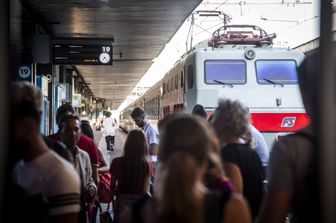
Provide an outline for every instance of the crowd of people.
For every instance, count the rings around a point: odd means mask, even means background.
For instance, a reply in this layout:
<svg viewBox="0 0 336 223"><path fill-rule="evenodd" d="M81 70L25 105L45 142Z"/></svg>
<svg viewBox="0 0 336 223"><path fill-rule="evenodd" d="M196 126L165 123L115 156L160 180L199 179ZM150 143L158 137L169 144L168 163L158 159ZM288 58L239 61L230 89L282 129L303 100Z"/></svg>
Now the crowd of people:
<svg viewBox="0 0 336 223"><path fill-rule="evenodd" d="M311 121L310 125L296 133L285 136L273 145L270 157L263 136L251 124L248 108L240 102L227 99L220 99L218 105L210 118L202 105L196 105L191 114L184 112L175 113L159 121L157 130L147 119L145 112L140 108L135 108L131 115L139 129L130 131L123 148L123 155L114 159L109 164L94 141L93 130L88 122L79 118L70 104L64 104L57 109L56 119L59 129L57 133L46 137L39 133L41 96L39 90L29 83L21 82L13 84L13 99L11 103L14 148L17 152L12 169L12 193L24 211L23 215L16 215L12 222L26 221L37 222L95 223L99 202L112 203L114 222L175 223L231 222L244 223L284 222L290 212L292 222L318 222L321 216L318 201L316 175L314 123L316 112L316 93L310 90L317 74L318 51L313 51L300 66L298 70L300 87L306 109ZM114 151L115 124L109 112L104 122L104 134L107 150ZM266 178L269 182L266 189L264 184ZM106 178L109 186L105 186Z"/></svg>

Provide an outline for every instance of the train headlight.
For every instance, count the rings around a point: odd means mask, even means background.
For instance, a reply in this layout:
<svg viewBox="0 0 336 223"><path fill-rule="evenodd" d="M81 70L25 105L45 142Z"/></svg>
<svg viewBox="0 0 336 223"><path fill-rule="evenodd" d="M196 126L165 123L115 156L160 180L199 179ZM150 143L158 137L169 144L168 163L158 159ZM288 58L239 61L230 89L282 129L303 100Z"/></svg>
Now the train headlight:
<svg viewBox="0 0 336 223"><path fill-rule="evenodd" d="M251 60L255 58L256 54L254 50L250 49L249 49L245 51L245 58Z"/></svg>

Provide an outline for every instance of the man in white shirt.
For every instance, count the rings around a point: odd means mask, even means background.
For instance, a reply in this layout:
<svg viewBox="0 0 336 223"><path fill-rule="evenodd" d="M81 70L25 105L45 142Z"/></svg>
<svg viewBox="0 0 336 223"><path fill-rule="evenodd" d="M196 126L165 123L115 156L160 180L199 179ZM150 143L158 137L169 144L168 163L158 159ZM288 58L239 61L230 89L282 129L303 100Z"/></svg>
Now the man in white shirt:
<svg viewBox="0 0 336 223"><path fill-rule="evenodd" d="M138 127L142 128L146 137L149 151L150 159L154 162L158 161L157 160L158 147L160 139L159 138L159 133L157 129L147 120L145 113L141 108L137 107L132 111L131 116L134 121Z"/></svg>
<svg viewBox="0 0 336 223"><path fill-rule="evenodd" d="M115 123L112 117L111 116L111 112L106 112L106 117L103 123L103 128L104 126L103 133L103 134L105 137L107 148L105 148L109 151L113 151L114 150L115 134Z"/></svg>

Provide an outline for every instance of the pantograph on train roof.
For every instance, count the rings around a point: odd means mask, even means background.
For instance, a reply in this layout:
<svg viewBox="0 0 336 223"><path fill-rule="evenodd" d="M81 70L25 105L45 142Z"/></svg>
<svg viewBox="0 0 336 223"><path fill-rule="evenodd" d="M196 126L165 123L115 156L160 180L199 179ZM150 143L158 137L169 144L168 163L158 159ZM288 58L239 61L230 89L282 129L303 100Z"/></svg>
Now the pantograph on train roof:
<svg viewBox="0 0 336 223"><path fill-rule="evenodd" d="M227 44L232 45L232 44L237 45L245 45L266 46L271 46L273 43L273 39L277 37L275 33L271 34L267 34L265 30L255 25L225 25L214 31L211 38L208 42L208 46L215 47L217 48Z"/></svg>

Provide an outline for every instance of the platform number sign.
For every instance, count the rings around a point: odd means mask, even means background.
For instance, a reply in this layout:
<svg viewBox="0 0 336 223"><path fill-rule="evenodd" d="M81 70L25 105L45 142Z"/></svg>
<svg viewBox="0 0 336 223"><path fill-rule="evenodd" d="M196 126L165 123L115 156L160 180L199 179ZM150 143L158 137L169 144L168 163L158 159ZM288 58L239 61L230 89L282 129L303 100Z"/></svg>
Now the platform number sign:
<svg viewBox="0 0 336 223"><path fill-rule="evenodd" d="M102 48L102 52L99 56L99 60L102 64L106 64L110 62L111 58L110 54L111 48L112 47L107 46L103 46Z"/></svg>
<svg viewBox="0 0 336 223"><path fill-rule="evenodd" d="M23 66L19 66L18 71L18 78L20 79L27 80L31 79L31 70L30 66L26 65L21 65Z"/></svg>

